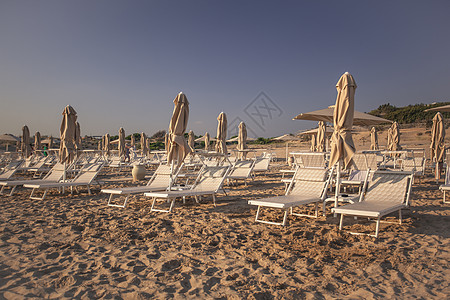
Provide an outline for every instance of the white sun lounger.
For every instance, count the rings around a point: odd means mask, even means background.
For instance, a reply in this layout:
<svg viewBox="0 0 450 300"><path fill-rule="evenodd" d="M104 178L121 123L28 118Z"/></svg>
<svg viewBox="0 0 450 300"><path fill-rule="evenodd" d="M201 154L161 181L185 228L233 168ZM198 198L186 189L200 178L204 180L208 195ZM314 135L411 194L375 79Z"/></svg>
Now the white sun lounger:
<svg viewBox="0 0 450 300"><path fill-rule="evenodd" d="M6 192L7 187L11 187L10 194L9 192L8 196L12 196L16 190L17 186L21 186L25 184L33 184L54 183L58 182L63 178L64 172L64 165L57 162L53 167L47 174L44 178L40 179L26 180L16 180L4 181L0 181L0 185L2 186L0 190L0 195L5 195L5 190Z"/></svg>
<svg viewBox="0 0 450 300"><path fill-rule="evenodd" d="M253 180L253 169L255 164L255 160L242 160L244 161L239 161L235 162L232 168L227 177L227 180L230 181L244 180L244 183L246 187L247 185L247 180L249 179Z"/></svg>
<svg viewBox="0 0 450 300"><path fill-rule="evenodd" d="M103 166L103 162L96 162L98 163L88 164L84 165L80 171L74 179L68 181L62 182L58 182L30 183L22 185L26 188L31 188L33 189L30 196L30 199L39 200L44 200L48 190L52 188L74 187L81 186L86 186L88 190L89 195L91 194L90 185L94 184L96 176L98 175ZM35 192L40 189L44 190L42 197L35 196Z"/></svg>
<svg viewBox="0 0 450 300"><path fill-rule="evenodd" d="M188 190L180 190L178 191L174 190L162 192L153 192L145 193L144 195L153 199L151 211L166 212L170 213L172 210L176 199L179 198L193 197L197 200L199 196L208 195L212 195L214 206L216 205L216 200L215 195L220 192L223 192L222 188L224 180L225 180L230 167L228 166L205 166L201 169L197 178L193 186ZM155 209L156 199L164 199L171 203L168 210L159 209Z"/></svg>
<svg viewBox="0 0 450 300"><path fill-rule="evenodd" d="M255 221L268 224L280 225L285 226L288 212L292 215L312 217L318 217L318 207L319 203L323 202L326 196L326 192L331 179L331 175L328 175L328 169L322 168L303 168L297 167L294 177L287 190L285 195L248 201L248 204L258 206L256 214ZM280 209L284 210L283 222L278 222L266 221L259 218L262 207ZM309 204L315 204L315 215L309 215L294 213L292 208L299 206Z"/></svg>
<svg viewBox="0 0 450 300"><path fill-rule="evenodd" d="M339 229L342 229L344 215L368 217L369 218L377 218L376 231L374 237L378 237L380 220L384 216L393 212L398 211L399 213L399 221L401 225L401 209L406 208L409 204L409 200L413 178L413 174L410 172L384 171L375 172L367 190L365 194L361 194L360 202L346 205L332 209L333 212L337 214L341 214ZM354 234L362 234L360 233L351 233Z"/></svg>
<svg viewBox="0 0 450 300"><path fill-rule="evenodd" d="M2 181L11 179L11 178L19 169L21 165L24 161L22 160L16 160L11 162L6 166L4 167L3 171L0 175L0 180Z"/></svg>
<svg viewBox="0 0 450 300"><path fill-rule="evenodd" d="M449 191L450 191L450 162L448 158L447 159L447 163L445 175L445 181L443 185L440 185L439 189L443 192L443 203L450 203L446 198L446 192Z"/></svg>
<svg viewBox="0 0 450 300"><path fill-rule="evenodd" d="M166 190L169 186L171 174L171 170L170 165L160 164L154 173L151 178L145 186L140 186L130 187L111 189L102 189L101 192L103 193L110 194L108 202L108 206L119 207L125 207L130 196L134 194L142 194L146 192L162 191ZM112 201L115 196L120 197L121 195L125 195L124 201L120 204L113 204ZM173 176L172 180L175 181L177 177L178 171ZM180 167L178 170L182 169Z"/></svg>

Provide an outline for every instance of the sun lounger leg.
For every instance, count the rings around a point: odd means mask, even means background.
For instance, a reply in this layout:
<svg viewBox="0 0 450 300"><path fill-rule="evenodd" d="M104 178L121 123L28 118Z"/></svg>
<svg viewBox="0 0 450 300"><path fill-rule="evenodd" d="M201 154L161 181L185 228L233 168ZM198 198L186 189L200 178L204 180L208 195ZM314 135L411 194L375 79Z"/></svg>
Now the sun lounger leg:
<svg viewBox="0 0 450 300"><path fill-rule="evenodd" d="M127 203L128 199L130 196L129 194L126 196L124 201L122 205L120 204L111 204L114 194L110 194L110 196L108 202L108 206L117 207L125 208L125 207Z"/></svg>
<svg viewBox="0 0 450 300"><path fill-rule="evenodd" d="M256 214L255 221L258 221L259 214L260 212L260 206L258 206Z"/></svg>
<svg viewBox="0 0 450 300"><path fill-rule="evenodd" d="M380 218L379 216L377 220L376 227L375 238L378 238L379 228L380 222Z"/></svg>
<svg viewBox="0 0 450 300"><path fill-rule="evenodd" d="M402 224L402 213L400 208L399 213L399 224Z"/></svg>
<svg viewBox="0 0 450 300"><path fill-rule="evenodd" d="M10 193L9 192L9 196L12 196L17 186L15 186L17 185L13 186Z"/></svg>
<svg viewBox="0 0 450 300"><path fill-rule="evenodd" d="M87 187L88 191L88 194L91 195L91 192L89 184Z"/></svg>
<svg viewBox="0 0 450 300"><path fill-rule="evenodd" d="M446 192L444 189L443 194L444 192L443 197L443 203L449 203L446 199Z"/></svg>
<svg viewBox="0 0 450 300"><path fill-rule="evenodd" d="M339 228L339 230L342 230L343 221L344 215L345 214L341 214Z"/></svg>
<svg viewBox="0 0 450 300"><path fill-rule="evenodd" d="M286 224L288 212L288 210L285 210L283 219L282 226L285 226Z"/></svg>
<svg viewBox="0 0 450 300"><path fill-rule="evenodd" d="M213 198L213 202L215 208L216 206L216 198L214 193L212 196Z"/></svg>

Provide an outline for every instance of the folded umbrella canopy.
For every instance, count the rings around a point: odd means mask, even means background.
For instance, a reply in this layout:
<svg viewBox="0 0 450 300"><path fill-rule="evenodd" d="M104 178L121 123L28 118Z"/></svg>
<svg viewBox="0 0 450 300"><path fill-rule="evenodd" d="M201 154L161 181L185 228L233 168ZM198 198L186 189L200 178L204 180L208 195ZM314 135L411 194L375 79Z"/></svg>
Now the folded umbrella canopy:
<svg viewBox="0 0 450 300"><path fill-rule="evenodd" d="M387 148L388 150L392 150L392 127L390 127L387 132Z"/></svg>
<svg viewBox="0 0 450 300"><path fill-rule="evenodd" d="M316 145L316 151L319 152L325 152L326 132L326 126L325 122L321 121L319 121L317 134Z"/></svg>
<svg viewBox="0 0 450 300"><path fill-rule="evenodd" d="M332 138L332 143L330 161L330 165L335 165L341 158L344 162L344 167L348 168L356 150L353 141L351 131L354 119L354 97L357 86L355 81L352 75L347 72L342 75L336 86L338 94L337 96L333 119L334 131Z"/></svg>
<svg viewBox="0 0 450 300"><path fill-rule="evenodd" d="M147 148L147 138L145 133L143 132L141 133L141 137L140 141L142 154L144 156L146 156L148 151Z"/></svg>
<svg viewBox="0 0 450 300"><path fill-rule="evenodd" d="M377 132L375 127L372 127L371 132L371 150L379 150L378 141L378 137Z"/></svg>
<svg viewBox="0 0 450 300"><path fill-rule="evenodd" d="M316 152L316 137L315 135L311 135L311 140L310 151L312 152Z"/></svg>
<svg viewBox="0 0 450 300"><path fill-rule="evenodd" d="M391 149L392 151L396 151L401 150L400 141L400 132L399 127L397 122L394 122L392 125L392 136L391 145L392 143Z"/></svg>
<svg viewBox="0 0 450 300"><path fill-rule="evenodd" d="M76 125L75 123L77 119L77 114L75 110L68 104L63 111L63 117L60 128L60 138L61 140L59 152L60 157L60 162L70 164L73 160L75 155L76 131Z"/></svg>
<svg viewBox="0 0 450 300"><path fill-rule="evenodd" d="M171 120L169 126L169 138L168 161L170 163L176 162L178 167L183 161L187 154L191 153L191 149L187 143L184 134L186 130L188 122L189 114L189 103L186 96L180 92L174 100L174 108Z"/></svg>
<svg viewBox="0 0 450 300"><path fill-rule="evenodd" d="M247 131L246 126L244 122L241 122L239 125L238 138L238 150L243 150L247 149L247 143L246 145L247 139ZM246 154L244 151L241 155L242 159L246 159Z"/></svg>
<svg viewBox="0 0 450 300"><path fill-rule="evenodd" d="M109 155L110 153L110 136L107 132L104 136L103 145L104 148L102 149L105 151L106 155Z"/></svg>
<svg viewBox="0 0 450 300"><path fill-rule="evenodd" d="M34 141L35 146L35 150L41 150L42 147L41 142L41 137L40 132L36 132L35 135L35 143Z"/></svg>
<svg viewBox="0 0 450 300"><path fill-rule="evenodd" d="M431 146L430 144L431 152L431 159L436 162L435 175L435 179L438 180L440 179L440 170L441 164L444 160L445 146L445 131L442 113L439 112L433 117L433 122L431 134Z"/></svg>
<svg viewBox="0 0 450 300"><path fill-rule="evenodd" d="M190 129L188 136L188 144L192 151L194 151L195 145L195 136L193 131L191 130Z"/></svg>
<svg viewBox="0 0 450 300"><path fill-rule="evenodd" d="M227 155L226 137L227 133L227 118L225 113L221 112L218 117L217 138L215 148L216 151L224 154Z"/></svg>
<svg viewBox="0 0 450 300"><path fill-rule="evenodd" d="M205 138L204 143L205 141L205 150L208 151L209 151L210 141L210 136L208 132L206 132L204 138Z"/></svg>
<svg viewBox="0 0 450 300"><path fill-rule="evenodd" d="M30 144L30 133L28 128L25 124L22 129L22 133L21 148L22 156L27 158L28 157L31 155L32 150Z"/></svg>
<svg viewBox="0 0 450 300"><path fill-rule="evenodd" d="M123 128L121 127L119 130L119 141L118 143L119 157L125 157L125 132Z"/></svg>

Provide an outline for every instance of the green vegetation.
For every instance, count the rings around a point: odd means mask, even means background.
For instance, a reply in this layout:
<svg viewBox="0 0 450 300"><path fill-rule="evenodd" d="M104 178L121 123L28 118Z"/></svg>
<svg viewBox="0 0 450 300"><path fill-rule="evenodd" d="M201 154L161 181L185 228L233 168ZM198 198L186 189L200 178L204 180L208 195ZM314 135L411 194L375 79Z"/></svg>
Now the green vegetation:
<svg viewBox="0 0 450 300"><path fill-rule="evenodd" d="M381 105L376 109L369 112L370 114L394 121L396 121L400 124L405 124L419 122L425 122L430 123L437 111L425 112L426 109L437 107L450 104L450 102L439 102L431 105L421 104L409 105L405 107L395 107L389 103ZM443 113L444 118L450 118L450 113Z"/></svg>

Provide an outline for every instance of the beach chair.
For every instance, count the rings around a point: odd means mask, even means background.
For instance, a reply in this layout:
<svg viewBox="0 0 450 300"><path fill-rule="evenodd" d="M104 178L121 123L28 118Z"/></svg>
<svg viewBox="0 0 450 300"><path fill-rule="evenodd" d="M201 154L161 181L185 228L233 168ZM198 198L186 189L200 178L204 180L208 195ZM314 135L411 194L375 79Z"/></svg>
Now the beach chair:
<svg viewBox="0 0 450 300"><path fill-rule="evenodd" d="M440 185L439 190L441 190L443 193L443 203L450 203L450 202L446 200L446 192L449 191L450 191L450 162L447 157L446 169L445 176L445 180L443 185Z"/></svg>
<svg viewBox="0 0 450 300"><path fill-rule="evenodd" d="M402 223L401 209L405 208L409 205L409 201L413 179L413 173L409 172L394 171L378 171L373 174L372 182L370 181L366 192L361 194L360 201L332 209L333 212L341 215L340 219L339 230L342 230L344 215L373 218L377 219L375 235L370 235L377 238L379 233L379 226L382 217L396 211L399 211L399 223ZM363 233L357 233L351 232L351 234L365 234Z"/></svg>
<svg viewBox="0 0 450 300"><path fill-rule="evenodd" d="M237 182L237 180L244 180L244 183L246 187L247 185L247 180L249 179L253 180L253 169L255 164L255 160L245 160L241 161L238 161L233 164L232 168L227 177L228 182Z"/></svg>
<svg viewBox="0 0 450 300"><path fill-rule="evenodd" d="M77 175L72 179L61 182L55 182L27 183L22 185L26 188L31 188L32 190L30 197L30 199L37 200L44 200L48 190L54 188L58 188L71 187L71 195L73 192L73 188L76 188L80 186L86 186L88 190L88 194L91 195L90 185L97 183L95 180L103 166L103 163L97 162L98 163L88 164L84 165ZM36 190L44 190L42 197L36 196Z"/></svg>
<svg viewBox="0 0 450 300"><path fill-rule="evenodd" d="M271 155L265 155L265 156L258 158L255 161L253 169L253 173L262 172L266 172L269 170L271 159Z"/></svg>
<svg viewBox="0 0 450 300"><path fill-rule="evenodd" d="M216 199L215 195L220 192L224 192L223 188L223 184L226 178L230 168L230 166L203 166L194 184L187 190L174 190L162 192L153 192L145 193L144 195L153 199L151 211L164 212L170 213L172 210L176 199L179 198L194 197L197 203L199 196L212 195L214 207L216 204ZM156 209L155 206L157 199L163 199L170 203L170 206L168 210ZM173 189L177 189L177 187L173 187Z"/></svg>
<svg viewBox="0 0 450 300"><path fill-rule="evenodd" d="M118 207L125 208L128 200L131 195L142 194L146 192L161 191L168 189L170 181L171 173L170 165L166 165L160 164L150 179L145 186L140 186L130 187L111 189L102 189L101 192L103 193L110 194L108 201L108 206ZM124 201L120 204L114 204L113 201L114 196L120 197L121 196L125 196ZM178 172L176 172L172 177L173 183L176 180ZM178 170L182 169L180 167Z"/></svg>
<svg viewBox="0 0 450 300"><path fill-rule="evenodd" d="M21 186L25 184L30 184L53 183L57 183L63 178L64 174L64 164L56 163L48 173L42 179L22 180L18 180L0 181L0 186L2 186L0 190L0 195L4 195L8 187L12 188L7 196L12 196L16 190L17 186Z"/></svg>
<svg viewBox="0 0 450 300"><path fill-rule="evenodd" d="M322 168L303 168L297 167L297 169L285 195L248 201L248 204L258 206L256 214L255 221L268 224L279 225L285 226L288 213L289 210L291 215L311 217L318 217L318 209L319 203L323 202L326 197L326 193L332 177L328 169ZM260 216L262 208L276 209L280 209L284 211L283 219L282 222L273 222L260 219ZM300 206L307 205L310 204L315 204L315 215L294 213L293 208Z"/></svg>
<svg viewBox="0 0 450 300"><path fill-rule="evenodd" d="M3 169L3 170L0 174L0 181L3 181L11 179L11 178L17 171L20 167L23 162L23 160L16 160L9 162Z"/></svg>

